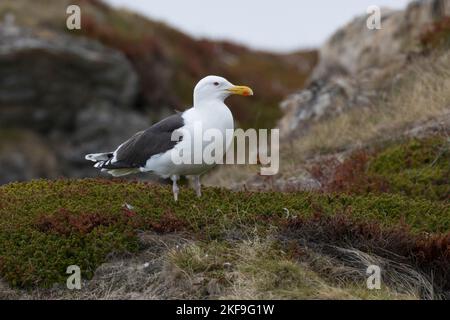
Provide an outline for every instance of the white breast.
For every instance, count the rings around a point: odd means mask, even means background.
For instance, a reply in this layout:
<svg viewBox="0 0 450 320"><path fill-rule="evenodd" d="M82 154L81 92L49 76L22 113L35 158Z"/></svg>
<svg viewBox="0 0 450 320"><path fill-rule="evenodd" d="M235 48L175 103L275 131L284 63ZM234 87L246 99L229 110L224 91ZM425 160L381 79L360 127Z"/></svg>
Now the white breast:
<svg viewBox="0 0 450 320"><path fill-rule="evenodd" d="M231 112L227 106L222 102L215 102L201 108L192 108L186 111L183 115L186 125L189 129L193 129L193 125L197 122L198 124L199 120L202 124L203 131L206 131L210 129L216 129L221 131L224 136L227 130L230 132L234 129L234 120Z"/></svg>
<svg viewBox="0 0 450 320"><path fill-rule="evenodd" d="M190 139L186 139L184 134L182 141L175 146L179 150L190 150L197 153L199 152L193 148L194 142L193 140L199 137L197 129L201 128L202 132L199 138L203 138L205 132L209 130L215 130L220 131L222 136L223 155L231 144L234 127L234 120L231 112L223 102L217 101L212 102L199 108L198 107L189 109L183 113L183 118L185 123L184 127L180 128L181 132L189 132ZM214 166L206 163L198 164L174 164L171 155L172 151L168 151L162 154L154 156L148 160L145 168L142 168L142 171L151 171L165 178L169 177L174 174L179 175L197 175L202 173ZM201 153L212 142L201 140ZM193 159L195 155L188 156ZM189 143L190 147L187 146Z"/></svg>

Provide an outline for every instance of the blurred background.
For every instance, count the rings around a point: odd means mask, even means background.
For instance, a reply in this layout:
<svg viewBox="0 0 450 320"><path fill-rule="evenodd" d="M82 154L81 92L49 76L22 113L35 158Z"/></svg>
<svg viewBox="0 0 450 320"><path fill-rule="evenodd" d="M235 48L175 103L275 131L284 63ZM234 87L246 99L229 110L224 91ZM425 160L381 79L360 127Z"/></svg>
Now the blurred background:
<svg viewBox="0 0 450 320"><path fill-rule="evenodd" d="M448 56L449 29L449 0L393 1L293 1L264 2L231 0L224 3L205 1L174 1L76 0L2 0L0 4L0 184L37 178L101 176L83 159L86 153L110 151L129 136L177 110L183 110L192 103L192 90L198 80L208 74L222 75L234 83L250 85L255 91L254 99L228 99L239 128L281 128L285 149L282 173L276 178L280 186L287 184L286 176L299 178L288 183L303 185L311 180L301 172L301 163L318 154L333 154L385 135L394 135L415 123L426 120L441 121L449 111ZM260 184L251 169L244 168L232 173L227 168L214 172L208 179L209 184L229 186L236 183ZM366 28L366 10L369 5L383 6L383 29L375 31ZM81 6L81 30L68 30L66 9L71 3Z"/></svg>
<svg viewBox="0 0 450 320"><path fill-rule="evenodd" d="M409 0L345 0L338 2L327 0L310 1L300 0L280 0L275 4L270 1L249 1L229 0L223 3L218 3L205 0L198 0L191 2L182 2L175 0L169 0L162 3L154 0L136 1L132 2L124 0L106 0L106 2L113 5L117 8L127 8L167 24L198 39L205 38L213 40L225 40L244 45L253 49L275 52L292 52L307 48L318 48L339 28L356 16L364 14L369 6L374 5L396 9L404 9Z"/></svg>

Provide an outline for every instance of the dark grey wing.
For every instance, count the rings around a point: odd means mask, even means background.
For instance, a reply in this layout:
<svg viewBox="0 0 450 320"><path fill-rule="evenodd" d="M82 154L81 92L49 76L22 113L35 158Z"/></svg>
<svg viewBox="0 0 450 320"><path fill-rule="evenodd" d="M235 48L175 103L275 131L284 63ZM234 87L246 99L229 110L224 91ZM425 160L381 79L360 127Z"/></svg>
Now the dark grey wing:
<svg viewBox="0 0 450 320"><path fill-rule="evenodd" d="M100 168L111 169L137 168L145 166L148 159L154 155L165 152L173 148L178 141L172 141L171 139L173 131L184 126L184 121L182 117L182 113L178 113L164 119L145 130L137 133L119 147L116 151L116 155L114 161L106 161Z"/></svg>

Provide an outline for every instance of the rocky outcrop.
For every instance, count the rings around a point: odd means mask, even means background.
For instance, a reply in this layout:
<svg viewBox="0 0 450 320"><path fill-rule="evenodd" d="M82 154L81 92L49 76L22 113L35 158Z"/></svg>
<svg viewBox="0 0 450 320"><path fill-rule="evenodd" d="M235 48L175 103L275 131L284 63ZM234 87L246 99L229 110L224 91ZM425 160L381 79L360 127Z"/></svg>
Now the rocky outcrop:
<svg viewBox="0 0 450 320"><path fill-rule="evenodd" d="M358 17L335 33L320 50L320 62L314 71L308 88L291 96L280 104L285 114L279 123L282 135L301 134L302 130L307 130L311 123L325 118L334 116L350 108L369 106L373 98L382 86L395 81L395 74L405 63L410 55L417 47L420 36L424 29L433 22L450 15L450 0L425 0L413 2L403 11L382 10L382 30L369 30L366 24L367 16Z"/></svg>
<svg viewBox="0 0 450 320"><path fill-rule="evenodd" d="M8 27L0 29L0 104L2 112L0 123L3 127L9 124L29 126L41 131L50 131L73 127L76 120L75 115L81 110L96 105L107 104L114 107L129 108L135 96L137 78L128 61L118 52L105 47L96 42L87 39L52 33L35 34L25 29L14 28ZM22 116L28 113L28 117Z"/></svg>
<svg viewBox="0 0 450 320"><path fill-rule="evenodd" d="M48 31L36 32L15 26L10 16L0 26L0 125L3 139L0 140L0 183L41 177L98 175L84 162L83 153L109 150L137 131L149 125L144 116L133 109L138 79L134 70L123 54L91 40Z"/></svg>

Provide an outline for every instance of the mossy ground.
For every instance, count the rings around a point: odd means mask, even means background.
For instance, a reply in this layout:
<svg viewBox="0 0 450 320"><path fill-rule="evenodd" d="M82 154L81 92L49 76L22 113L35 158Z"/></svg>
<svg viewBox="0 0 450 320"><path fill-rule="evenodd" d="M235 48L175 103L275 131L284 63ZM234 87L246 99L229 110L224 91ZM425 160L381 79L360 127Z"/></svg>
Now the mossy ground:
<svg viewBox="0 0 450 320"><path fill-rule="evenodd" d="M137 230L156 230L163 232L185 229L200 239L208 241L227 238L228 233L237 232L246 226L260 227L261 232L287 215L298 216L307 216L319 211L329 215L351 211L353 217L362 221L374 219L387 227L405 223L415 232L444 232L450 230L450 209L448 205L423 199L417 200L397 195L360 196L338 195L324 195L309 193L235 193L219 189L206 189L201 200L196 199L192 191L184 190L179 203L174 203L170 188L138 183L87 179L79 180L38 181L11 184L0 188L0 214L2 218L0 224L0 271L3 277L14 285L22 286L39 285L48 286L66 279L65 269L72 264L80 266L88 279L109 254L139 250L136 234ZM132 204L134 210L124 209L124 203Z"/></svg>
<svg viewBox="0 0 450 320"><path fill-rule="evenodd" d="M420 197L432 200L450 200L450 141L448 137L442 136L436 136L423 139L410 139L406 143L394 145L382 151L370 160L367 174L384 178L388 185L390 192L403 194L412 197Z"/></svg>
<svg viewBox="0 0 450 320"><path fill-rule="evenodd" d="M366 150L359 150L355 152L346 160L335 168L333 177L325 183L325 190L337 192L345 192L355 194L380 193L398 194L416 199L420 198L432 201L450 201L450 140L445 135L436 135L422 139L412 138L399 143L391 143L387 146L370 151ZM318 167L314 174L319 178L323 178L323 168Z"/></svg>
<svg viewBox="0 0 450 320"><path fill-rule="evenodd" d="M228 287L233 288L237 281L243 281L259 292L270 291L274 297L310 297L312 292L297 292L285 284L286 279L273 278L274 273L284 272L290 277L295 275L295 281L308 278L309 270L304 270L298 264L296 255L284 256L282 262L265 267L264 261L274 261L278 259L259 259L257 265L242 264L243 255L235 249L250 238L266 238L278 233L296 240L299 233L318 241L331 240L335 243L347 243L355 240L354 247L372 251L371 244L389 250L411 261L418 259L425 270L432 272L446 268L448 261L446 245L449 241L450 221L450 206L448 200L448 167L449 155L442 137L420 140L412 140L388 147L366 159L358 174L367 176L376 175L389 182L388 192L367 188L367 180L341 174L341 186L345 186L344 190L329 192L235 192L218 188L205 188L201 199L197 199L192 190L182 187L179 202L174 202L170 187L134 181L93 179L71 180L37 180L25 183L13 183L0 187L0 275L12 285L19 287L50 287L55 283L64 283L67 277L66 268L70 265L79 265L86 279L91 278L98 267L113 255L138 252L143 248L137 237L139 233L152 231L162 234L182 232L198 244L169 255L172 262L188 273L202 273L206 270L209 276L228 283ZM241 278L226 279L226 262L239 266L239 274L251 276L253 268L258 268L268 278L260 281ZM288 250L275 240L274 247L263 254L281 255ZM417 179L419 172L426 172L427 178ZM327 288L328 284L317 278L322 287ZM280 285L280 289L270 285L271 281ZM203 258L209 250L211 259ZM398 239L387 243L385 239ZM305 284L304 289L314 287Z"/></svg>

